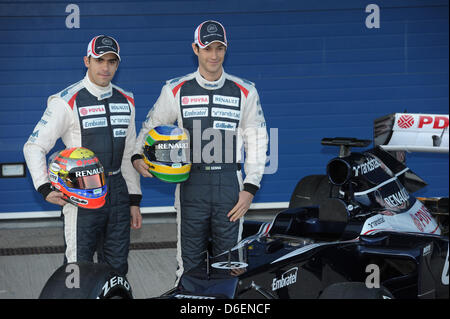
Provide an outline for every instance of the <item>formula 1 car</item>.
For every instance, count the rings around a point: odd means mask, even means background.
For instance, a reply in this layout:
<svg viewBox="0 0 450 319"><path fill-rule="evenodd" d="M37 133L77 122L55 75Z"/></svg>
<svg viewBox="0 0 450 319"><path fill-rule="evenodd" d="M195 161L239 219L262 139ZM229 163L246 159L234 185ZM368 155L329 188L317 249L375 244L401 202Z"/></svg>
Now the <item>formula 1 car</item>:
<svg viewBox="0 0 450 319"><path fill-rule="evenodd" d="M449 250L448 227L448 198L415 198L412 194L427 184L402 162L401 150L405 150L404 144L396 148L393 142L398 137L395 128L403 114L394 114L375 121L375 148L358 153L350 151L353 147L368 147L372 141L352 138L323 138L322 145L340 147L339 156L328 162L325 175L310 175L299 181L291 197L289 208L279 213L271 223L245 222L243 240L230 250L213 257L206 253L205 262L183 274L176 287L159 297L172 299L255 298L275 299L279 298L314 299L449 298L448 280ZM111 273L106 278L103 274L89 294L102 298L111 297L130 297L130 291L120 285L125 283L125 279ZM49 281L41 294L42 298L61 297L63 271L61 267ZM448 149L448 133L445 127L437 146L436 139L429 134L431 148Z"/></svg>

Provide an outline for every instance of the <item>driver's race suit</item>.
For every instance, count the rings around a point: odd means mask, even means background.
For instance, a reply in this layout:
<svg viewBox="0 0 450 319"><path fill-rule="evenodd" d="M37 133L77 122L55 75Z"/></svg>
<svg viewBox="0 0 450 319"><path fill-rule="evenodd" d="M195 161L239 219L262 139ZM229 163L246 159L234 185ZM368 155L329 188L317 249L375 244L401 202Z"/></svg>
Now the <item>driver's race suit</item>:
<svg viewBox="0 0 450 319"><path fill-rule="evenodd" d="M136 148L132 160L139 158L143 151L144 140L147 133L156 126L176 123L188 131L190 139L190 158L192 165L189 180L177 185L175 197L175 207L177 211L178 240L177 245L178 276L201 263L205 258L209 240L212 244L212 254L216 255L233 247L241 238L243 217L237 222L230 222L227 214L238 201L240 191L245 190L253 194L258 190L265 167L268 138L265 120L257 91L253 83L223 72L221 78L214 82L206 81L198 71L166 82L157 101L149 112L137 139ZM241 164L243 145L246 153L244 165L245 181L242 180Z"/></svg>
<svg viewBox="0 0 450 319"><path fill-rule="evenodd" d="M47 107L42 117L24 146L24 155L35 187L45 198L51 191L47 170L46 155L54 147L57 140L61 138L66 147L84 147L93 151L105 169L107 190L106 203L102 208L96 210L79 208L71 204L66 204L62 210L64 218L65 262L92 261L95 250L99 247L97 253L99 262L106 262L124 275L127 273L128 267L127 261L129 249L130 233L130 205L139 206L142 197L141 193L139 177L130 160L136 139L135 122L135 109L133 95L112 84L103 88L92 83L86 74L84 79L70 86L64 90L48 98Z"/></svg>

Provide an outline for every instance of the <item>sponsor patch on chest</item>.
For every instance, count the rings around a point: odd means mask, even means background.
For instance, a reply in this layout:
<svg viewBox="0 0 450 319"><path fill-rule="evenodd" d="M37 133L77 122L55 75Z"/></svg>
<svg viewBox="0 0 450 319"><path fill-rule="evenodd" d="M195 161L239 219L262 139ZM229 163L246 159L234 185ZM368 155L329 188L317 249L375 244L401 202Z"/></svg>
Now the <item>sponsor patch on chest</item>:
<svg viewBox="0 0 450 319"><path fill-rule="evenodd" d="M183 116L184 118L197 117L207 117L209 112L208 111L208 107L197 107L193 108L187 108L183 109Z"/></svg>
<svg viewBox="0 0 450 319"><path fill-rule="evenodd" d="M232 131L236 130L236 128L237 124L233 122L221 121L214 121L213 123L213 127L214 129L225 130L232 130Z"/></svg>
<svg viewBox="0 0 450 319"><path fill-rule="evenodd" d="M109 106L110 112L113 113L129 113L130 111L129 104L127 103L110 103Z"/></svg>
<svg viewBox="0 0 450 319"><path fill-rule="evenodd" d="M113 130L113 133L114 137L126 137L127 131L127 129L119 128L117 128Z"/></svg>
<svg viewBox="0 0 450 319"><path fill-rule="evenodd" d="M181 99L181 105L205 105L209 104L209 96L207 95L197 95L193 96L182 96Z"/></svg>
<svg viewBox="0 0 450 319"><path fill-rule="evenodd" d="M110 117L111 125L129 125L130 121L130 116L128 115L120 115L115 116L112 116Z"/></svg>
<svg viewBox="0 0 450 319"><path fill-rule="evenodd" d="M240 98L236 97L228 96L217 95L213 95L213 104L219 105L223 105L235 107L239 107L239 104Z"/></svg>
<svg viewBox="0 0 450 319"><path fill-rule="evenodd" d="M237 120L241 119L240 118L240 111L238 110L234 110L222 108L217 108L213 107L211 110L211 116L214 117L219 117L232 119Z"/></svg>
<svg viewBox="0 0 450 319"><path fill-rule="evenodd" d="M90 105L92 106L88 106L80 107L78 109L80 118L81 117L93 115L97 115L104 114L106 113L105 106L103 105Z"/></svg>
<svg viewBox="0 0 450 319"><path fill-rule="evenodd" d="M106 117L98 117L96 118L84 119L82 122L83 129L88 129L102 127L107 127L108 125Z"/></svg>

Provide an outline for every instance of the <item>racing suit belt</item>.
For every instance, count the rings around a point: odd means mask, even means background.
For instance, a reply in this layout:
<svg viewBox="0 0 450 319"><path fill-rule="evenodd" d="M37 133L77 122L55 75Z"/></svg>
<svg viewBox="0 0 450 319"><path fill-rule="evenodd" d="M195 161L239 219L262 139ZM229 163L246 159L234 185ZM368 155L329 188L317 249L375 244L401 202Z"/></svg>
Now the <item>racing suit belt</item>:
<svg viewBox="0 0 450 319"><path fill-rule="evenodd" d="M200 164L196 163L191 165L191 172L199 171L214 172L233 171L237 171L241 170L241 164L239 163L230 163L214 164L216 163L208 164Z"/></svg>

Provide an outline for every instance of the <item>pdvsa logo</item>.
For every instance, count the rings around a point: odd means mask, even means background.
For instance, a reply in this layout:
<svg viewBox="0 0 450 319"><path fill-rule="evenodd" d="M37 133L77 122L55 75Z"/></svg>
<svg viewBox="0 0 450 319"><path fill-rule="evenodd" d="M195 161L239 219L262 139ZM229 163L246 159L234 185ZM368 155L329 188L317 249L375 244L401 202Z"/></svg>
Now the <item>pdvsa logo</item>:
<svg viewBox="0 0 450 319"><path fill-rule="evenodd" d="M449 125L449 120L448 115L418 115L414 116L410 114L403 114L398 118L397 123L398 127L402 129L407 129L413 127L411 126L416 126L417 129L424 129L439 130L446 129ZM417 122L417 125L414 124Z"/></svg>
<svg viewBox="0 0 450 319"><path fill-rule="evenodd" d="M207 95L200 95L196 96L185 96L181 97L181 103L183 106L186 105L202 105L209 104L209 96Z"/></svg>
<svg viewBox="0 0 450 319"><path fill-rule="evenodd" d="M414 117L410 115L403 115L398 119L397 123L399 127L404 129L412 127L414 123Z"/></svg>
<svg viewBox="0 0 450 319"><path fill-rule="evenodd" d="M80 116L87 116L97 114L106 114L104 105L93 105L91 106L81 107L79 108L79 112Z"/></svg>

